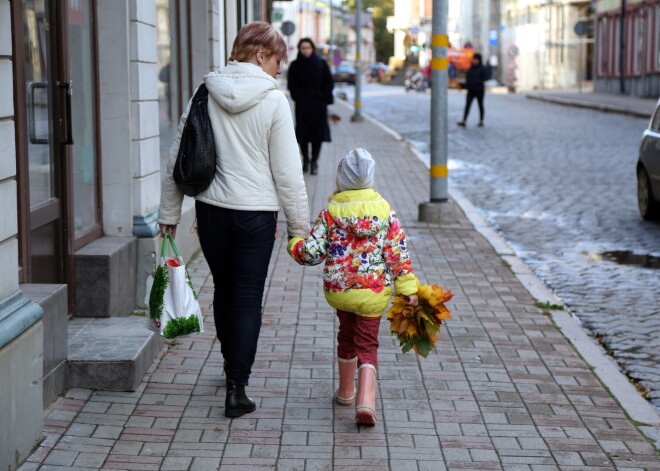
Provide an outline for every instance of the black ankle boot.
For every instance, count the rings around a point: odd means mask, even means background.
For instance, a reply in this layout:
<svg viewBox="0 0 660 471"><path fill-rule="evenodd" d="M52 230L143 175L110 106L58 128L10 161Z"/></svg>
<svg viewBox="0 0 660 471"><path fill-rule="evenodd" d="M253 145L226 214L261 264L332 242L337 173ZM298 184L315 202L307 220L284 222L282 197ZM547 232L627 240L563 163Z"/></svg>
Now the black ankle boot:
<svg viewBox="0 0 660 471"><path fill-rule="evenodd" d="M307 158L303 158L303 173L307 173L309 169L309 159Z"/></svg>
<svg viewBox="0 0 660 471"><path fill-rule="evenodd" d="M256 410L256 405L253 399L247 396L245 392L245 385L228 380L227 384L225 406L225 417L238 417Z"/></svg>
<svg viewBox="0 0 660 471"><path fill-rule="evenodd" d="M311 173L312 175L316 175L318 171L318 166L316 161L312 161L311 166Z"/></svg>

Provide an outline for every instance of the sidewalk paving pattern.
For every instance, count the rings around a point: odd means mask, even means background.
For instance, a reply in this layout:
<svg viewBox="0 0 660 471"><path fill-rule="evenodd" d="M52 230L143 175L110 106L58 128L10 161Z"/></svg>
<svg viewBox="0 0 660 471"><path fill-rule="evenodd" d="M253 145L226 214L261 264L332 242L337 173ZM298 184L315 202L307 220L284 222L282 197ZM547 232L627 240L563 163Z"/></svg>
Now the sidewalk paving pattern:
<svg viewBox="0 0 660 471"><path fill-rule="evenodd" d="M424 360L411 353L403 355L384 318L380 328L378 423L373 429L354 425L354 409L333 404L333 391L336 384L335 344L336 319L321 292L321 267L303 268L295 264L286 253L283 223L274 251L267 286L259 349L248 391L257 402L258 411L233 420L224 417L224 379L211 308L213 286L208 267L199 255L188 266L199 295L206 321L206 333L181 339L162 351L136 392L122 393L73 389L47 412L44 442L20 470L108 469L135 470L424 470L469 469L481 470L660 469L660 458L541 309L487 242L462 215L456 224L429 224L417 222L417 204L428 198L428 171L407 148L370 122L352 124L346 107L334 107L343 120L332 127L333 142L323 146L319 176L306 176L312 216L316 216L333 190L336 163L351 147L364 146L377 160L377 189L392 203L406 227L415 271L423 282L437 283L455 292L449 306L453 314L441 334L437 351Z"/></svg>

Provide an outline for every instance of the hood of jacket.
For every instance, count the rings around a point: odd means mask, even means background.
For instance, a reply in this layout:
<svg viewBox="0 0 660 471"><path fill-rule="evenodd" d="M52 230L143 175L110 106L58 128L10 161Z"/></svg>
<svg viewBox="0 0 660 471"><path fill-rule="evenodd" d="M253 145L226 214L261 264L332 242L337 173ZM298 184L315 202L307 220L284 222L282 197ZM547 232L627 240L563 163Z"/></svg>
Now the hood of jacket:
<svg viewBox="0 0 660 471"><path fill-rule="evenodd" d="M364 189L360 190L350 190L341 192L334 195L331 202L329 203L328 210L338 227L345 231L353 234L360 238L368 238L373 237L377 233L381 226L373 223L379 220L387 220L390 216L390 205L381 195L372 189Z"/></svg>
<svg viewBox="0 0 660 471"><path fill-rule="evenodd" d="M256 65L244 62L230 61L227 66L216 72L207 74L204 79L209 93L221 107L230 113L240 113L253 107L263 100L271 91L278 89L277 81Z"/></svg>

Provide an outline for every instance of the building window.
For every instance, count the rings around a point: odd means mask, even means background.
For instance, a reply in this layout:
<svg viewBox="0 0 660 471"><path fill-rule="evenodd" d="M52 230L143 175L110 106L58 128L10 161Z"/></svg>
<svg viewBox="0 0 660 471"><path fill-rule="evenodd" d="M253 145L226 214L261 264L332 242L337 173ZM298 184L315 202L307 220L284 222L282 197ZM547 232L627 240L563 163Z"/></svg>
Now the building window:
<svg viewBox="0 0 660 471"><path fill-rule="evenodd" d="M610 23L611 38L610 42L611 46L611 63L614 66L610 68L610 76L620 76L621 71L620 56L620 36L621 32L620 27L620 21L621 21L619 16L615 16Z"/></svg>
<svg viewBox="0 0 660 471"><path fill-rule="evenodd" d="M71 96L72 158L72 170L74 237L77 239L95 229L99 233L99 215L98 170L95 71L96 50L93 38L95 34L94 16L92 6L89 2L68 1L68 59L70 72L75 88Z"/></svg>
<svg viewBox="0 0 660 471"><path fill-rule="evenodd" d="M645 32L645 26L644 9L639 9L636 13L633 19L634 26L632 31L633 39L631 44L632 54L632 75L640 75L643 71L643 55L644 49L643 44L643 40Z"/></svg>
<svg viewBox="0 0 660 471"><path fill-rule="evenodd" d="M178 122L179 109L178 102L178 72L179 68L176 50L176 22L172 20L176 9L169 0L156 0L157 26L157 57L158 79L159 115L160 151L161 159L161 171L166 168L169 155L169 150L172 143Z"/></svg>
<svg viewBox="0 0 660 471"><path fill-rule="evenodd" d="M655 61L654 59L655 65L655 71L660 72L660 3L657 3L655 10L655 42L654 40L655 48Z"/></svg>
<svg viewBox="0 0 660 471"><path fill-rule="evenodd" d="M189 12L185 1L179 0L156 0L158 89L159 103L159 123L161 170L161 176L165 175L170 149L176 133L180 116L187 104L191 94L190 65Z"/></svg>
<svg viewBox="0 0 660 471"><path fill-rule="evenodd" d="M611 47L609 29L610 31L610 18L603 16L598 21L598 68L597 72L599 76L608 76L611 72Z"/></svg>

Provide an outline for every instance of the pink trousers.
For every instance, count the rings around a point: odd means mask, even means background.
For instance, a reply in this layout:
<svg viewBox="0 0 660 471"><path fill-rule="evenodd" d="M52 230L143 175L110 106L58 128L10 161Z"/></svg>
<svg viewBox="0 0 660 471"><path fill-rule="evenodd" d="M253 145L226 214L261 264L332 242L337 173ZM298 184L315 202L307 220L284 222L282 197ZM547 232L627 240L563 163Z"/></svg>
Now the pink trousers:
<svg viewBox="0 0 660 471"><path fill-rule="evenodd" d="M339 358L346 359L358 358L358 366L365 364L370 364L377 368L378 333L380 321L380 316L376 317L368 317L362 316L349 312L337 310L337 315L339 319L339 329L337 337L338 343L337 353Z"/></svg>

